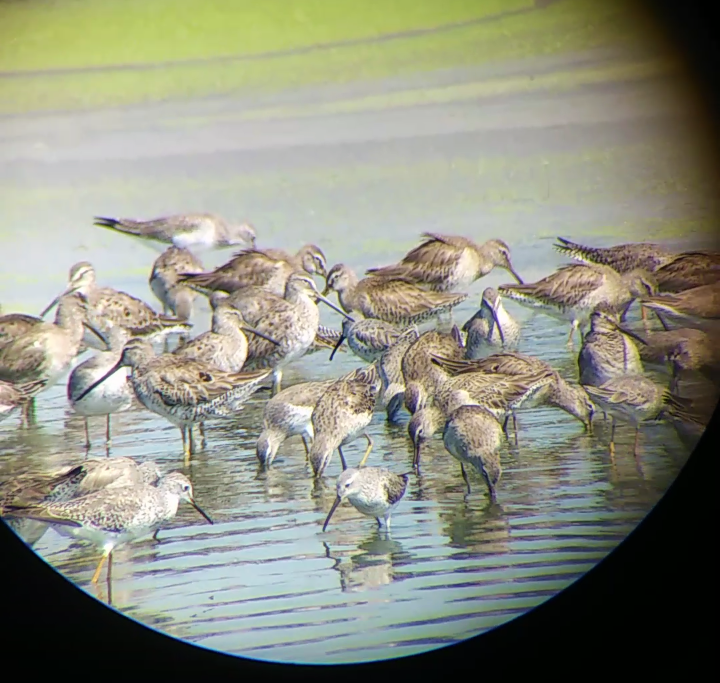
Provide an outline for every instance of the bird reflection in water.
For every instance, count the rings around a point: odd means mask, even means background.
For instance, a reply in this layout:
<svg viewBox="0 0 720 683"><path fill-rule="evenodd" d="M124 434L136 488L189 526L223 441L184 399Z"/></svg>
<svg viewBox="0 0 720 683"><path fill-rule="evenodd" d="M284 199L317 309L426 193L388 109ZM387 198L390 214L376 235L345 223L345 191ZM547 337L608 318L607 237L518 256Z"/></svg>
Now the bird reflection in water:
<svg viewBox="0 0 720 683"><path fill-rule="evenodd" d="M443 526L443 533L449 540L450 547L469 549L471 555L505 553L509 552L510 528L503 506L499 503L490 502L487 497L475 496L466 496L453 507L440 511L440 519Z"/></svg>
<svg viewBox="0 0 720 683"><path fill-rule="evenodd" d="M327 542L323 542L326 557L334 562L333 567L339 574L341 591L346 592L357 592L376 589L389 584L395 579L394 568L408 562L410 558L401 543L384 534L377 534L373 531L368 537L349 552L333 551Z"/></svg>

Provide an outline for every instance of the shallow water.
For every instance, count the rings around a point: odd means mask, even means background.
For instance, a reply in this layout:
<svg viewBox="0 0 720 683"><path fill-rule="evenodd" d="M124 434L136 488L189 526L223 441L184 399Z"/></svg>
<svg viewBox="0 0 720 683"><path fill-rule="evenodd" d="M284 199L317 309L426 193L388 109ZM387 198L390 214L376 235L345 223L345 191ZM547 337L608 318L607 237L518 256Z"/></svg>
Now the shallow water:
<svg viewBox="0 0 720 683"><path fill-rule="evenodd" d="M359 271L398 259L425 229L508 241L516 269L527 282L546 275L563 261L551 248L554 235L600 244L649 239L685 248L709 244L715 201L692 105L670 97L676 82L670 77L375 111L236 120L252 103L231 98L86 114L75 131L63 115L3 120L0 160L4 260L0 296L4 311L38 312L63 286L72 263L89 258L96 266L99 280L156 304L146 281L159 250L90 225L92 215L150 215L185 210L211 210L255 223L261 246L297 247L306 242L318 242L331 263L343 261ZM321 529L341 466L335 454L323 481L314 482L299 438L285 442L270 472L260 471L254 450L267 394L258 393L235 420L213 424L188 470L198 503L216 520L211 527L186 505L156 543L148 539L117 550L113 564L112 603L121 613L198 645L255 658L287 662L350 662L406 655L453 643L504 623L556 594L611 552L658 501L689 456L669 424L650 425L642 430L639 458L632 457L633 429L619 425L614 462L606 449L608 433L599 416L593 437L566 413L546 408L520 413L520 441L503 446L498 505L489 506L482 479L471 473L472 495L466 496L458 466L437 436L424 452L422 476L413 476L388 536L347 504L338 509L326 534ZM0 474L3 479L28 467L51 470L84 459L83 419L71 414L62 383L39 397L37 427L19 431L16 418L0 424ZM183 468L179 430L148 412L134 410L114 417L111 455L155 460L166 470ZM565 345L568 326L508 302L507 309L524 323L520 350L551 362L568 378L576 378L575 359ZM90 586L97 551L50 531L34 547L38 553L71 580L107 602L108 586ZM413 460L405 422L390 426L379 408L368 430L376 444L368 463L407 473ZM351 354L322 352L304 358L285 373L284 385L342 375L362 362ZM496 271L473 286L470 298L454 312L460 324L474 313L483 287L510 281L509 275ZM104 455L104 419L92 421L93 456ZM199 300L193 320L198 333L209 326L208 303ZM283 104L313 100L318 91L285 94ZM350 465L362 458L363 440L344 449ZM208 267L225 261L232 252L201 255ZM339 327L339 315L322 307L322 323Z"/></svg>

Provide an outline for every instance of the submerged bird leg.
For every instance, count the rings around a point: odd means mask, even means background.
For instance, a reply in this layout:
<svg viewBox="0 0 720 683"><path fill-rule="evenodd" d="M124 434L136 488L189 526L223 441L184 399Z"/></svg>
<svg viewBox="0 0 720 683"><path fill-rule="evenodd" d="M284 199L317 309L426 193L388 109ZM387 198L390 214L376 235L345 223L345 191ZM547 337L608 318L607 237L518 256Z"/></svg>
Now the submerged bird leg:
<svg viewBox="0 0 720 683"><path fill-rule="evenodd" d="M461 461L460 466L461 464L461 469L462 475L467 487L467 494L471 494L471 489L469 480L463 463Z"/></svg>
<svg viewBox="0 0 720 683"><path fill-rule="evenodd" d="M96 584L99 578L102 566L107 558L111 553L113 549L105 549L101 558L98 564L95 572L90 582Z"/></svg>
<svg viewBox="0 0 720 683"><path fill-rule="evenodd" d="M616 424L614 416L610 415L611 423L611 434L609 447L611 457L614 461L615 447L614 442L615 430Z"/></svg>
<svg viewBox="0 0 720 683"><path fill-rule="evenodd" d="M201 438L201 447L204 449L206 446L206 437L205 433L204 424L203 422L200 422L198 426L199 433Z"/></svg>
<svg viewBox="0 0 720 683"><path fill-rule="evenodd" d="M342 465L343 470L347 469L347 466L341 446L338 446L338 450L340 457Z"/></svg>
<svg viewBox="0 0 720 683"><path fill-rule="evenodd" d="M508 431L507 431L509 419L509 413L505 418L502 429L506 436L508 436Z"/></svg>
<svg viewBox="0 0 720 683"><path fill-rule="evenodd" d="M513 426L515 441L516 446L518 443L518 430L516 417L515 412L512 413Z"/></svg>
<svg viewBox="0 0 720 683"><path fill-rule="evenodd" d="M84 417L84 422L85 436L86 440L85 445L86 450L90 450L91 448L91 443L89 434L88 419Z"/></svg>
<svg viewBox="0 0 720 683"><path fill-rule="evenodd" d="M304 445L306 456L306 457L309 456L309 449L307 441L305 436L304 433L301 437Z"/></svg>
<svg viewBox="0 0 720 683"><path fill-rule="evenodd" d="M381 521L379 517L376 517L376 520L378 525L378 529L379 529L383 526L382 525Z"/></svg>
<svg viewBox="0 0 720 683"><path fill-rule="evenodd" d="M367 433L363 433L368 442L368 446L362 459L358 467L361 468L363 467L373 447L373 443L371 438Z"/></svg>
<svg viewBox="0 0 720 683"><path fill-rule="evenodd" d="M109 446L111 443L111 414L107 414L106 427L106 444Z"/></svg>
<svg viewBox="0 0 720 683"><path fill-rule="evenodd" d="M154 541L158 541L158 535L160 530L158 527L154 533L152 537L152 538Z"/></svg>

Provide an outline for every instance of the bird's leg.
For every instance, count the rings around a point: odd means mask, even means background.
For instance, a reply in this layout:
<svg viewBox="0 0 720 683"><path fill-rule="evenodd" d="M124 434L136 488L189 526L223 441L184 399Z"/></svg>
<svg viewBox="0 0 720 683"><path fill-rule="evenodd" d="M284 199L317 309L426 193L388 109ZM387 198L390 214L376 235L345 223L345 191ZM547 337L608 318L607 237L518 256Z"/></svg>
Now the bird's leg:
<svg viewBox="0 0 720 683"><path fill-rule="evenodd" d="M152 537L152 538L154 541L158 541L159 527L154 533Z"/></svg>
<svg viewBox="0 0 720 683"><path fill-rule="evenodd" d="M89 434L88 419L84 418L85 437L86 437L85 447L88 452L91 448L91 443Z"/></svg>
<svg viewBox="0 0 720 683"><path fill-rule="evenodd" d="M103 553L103 554L98 564L95 572L90 582L96 584L99 578L102 566L107 558L110 554L112 550L107 548Z"/></svg>
<svg viewBox="0 0 720 683"><path fill-rule="evenodd" d="M512 414L515 443L516 447L518 444L518 430L516 416L514 411Z"/></svg>
<svg viewBox="0 0 720 683"><path fill-rule="evenodd" d="M638 454L639 432L639 426L640 425L636 426L634 444L634 455L637 459Z"/></svg>
<svg viewBox="0 0 720 683"><path fill-rule="evenodd" d="M107 573L106 582L108 594L108 603L111 607L112 603L112 564L113 556L112 551L108 557L108 569Z"/></svg>
<svg viewBox="0 0 720 683"><path fill-rule="evenodd" d="M509 415L510 414L506 415L503 425L503 432L504 432L507 437L508 435L508 431L507 431L509 419Z"/></svg>
<svg viewBox="0 0 720 683"><path fill-rule="evenodd" d="M376 520L378 525L378 529L379 529L383 526L382 525L381 521L379 517L376 517Z"/></svg>
<svg viewBox="0 0 720 683"><path fill-rule="evenodd" d="M469 494L471 493L471 489L469 480L463 463L461 461L461 470L463 478L467 486L467 493Z"/></svg>
<svg viewBox="0 0 720 683"><path fill-rule="evenodd" d="M611 458L614 462L615 447L614 442L615 430L616 424L614 416L610 415L611 423L611 434L609 447L610 451Z"/></svg>
<svg viewBox="0 0 720 683"><path fill-rule="evenodd" d="M368 446L362 459L359 465L359 469L363 467L373 447L373 443L370 437L367 433L363 433L368 442Z"/></svg>
<svg viewBox="0 0 720 683"><path fill-rule="evenodd" d="M338 450L340 457L343 469L343 470L347 469L347 466L341 446L338 446Z"/></svg>
<svg viewBox="0 0 720 683"><path fill-rule="evenodd" d="M282 375L282 370L277 368L273 372L272 397L281 391Z"/></svg>
<svg viewBox="0 0 720 683"><path fill-rule="evenodd" d="M306 455L307 458L309 455L309 449L308 444L306 438L304 434L302 434L301 437L303 442Z"/></svg>
<svg viewBox="0 0 720 683"><path fill-rule="evenodd" d="M204 424L203 422L200 422L198 426L199 434L200 432L201 442L201 447L204 449L206 446L206 437L205 433Z"/></svg>
<svg viewBox="0 0 720 683"><path fill-rule="evenodd" d="M111 414L107 414L106 429L106 442L107 446L111 446Z"/></svg>

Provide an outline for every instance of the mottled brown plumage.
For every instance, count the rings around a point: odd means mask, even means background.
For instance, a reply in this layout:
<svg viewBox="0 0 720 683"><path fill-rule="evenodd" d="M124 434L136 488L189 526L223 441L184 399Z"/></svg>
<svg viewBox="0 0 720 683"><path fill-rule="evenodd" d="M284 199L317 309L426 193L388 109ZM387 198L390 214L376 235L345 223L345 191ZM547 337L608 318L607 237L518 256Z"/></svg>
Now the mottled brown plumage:
<svg viewBox="0 0 720 683"><path fill-rule="evenodd" d="M607 266L612 268L621 274L640 269L652 273L675 257L677 255L661 245L653 243L628 243L607 247L594 247L577 244L563 238L556 238L559 243L553 245L557 251L577 261L587 264L597 264Z"/></svg>
<svg viewBox="0 0 720 683"><path fill-rule="evenodd" d="M682 253L655 271L655 277L658 283L658 291L662 293L676 293L702 286L716 283L720 281L720 253L696 251Z"/></svg>
<svg viewBox="0 0 720 683"><path fill-rule="evenodd" d="M666 317L681 325L694 326L700 324L705 320L716 320L720 318L720 282L706 285L671 294L660 294L642 299L642 305L654 311L660 315L661 319Z"/></svg>
<svg viewBox="0 0 720 683"><path fill-rule="evenodd" d="M349 313L358 311L366 318L375 318L402 326L407 326L431 319L455 307L467 298L467 294L457 294L427 291L422 289L408 279L378 277L372 276L359 280L353 271L343 264L337 264L328 272L324 294L332 290L336 291L342 308Z"/></svg>
<svg viewBox="0 0 720 683"><path fill-rule="evenodd" d="M366 271L367 275L394 278L403 278L416 284L438 292L448 292L467 288L478 279L488 274L496 267L507 269L518 282L523 283L511 265L509 246L501 240L493 239L479 245L470 239L460 236L442 235L434 233L423 233L424 241L405 255L399 263L383 267L371 268Z"/></svg>
<svg viewBox="0 0 720 683"><path fill-rule="evenodd" d="M171 246L161 254L155 262L149 280L150 288L162 304L164 314L170 313L183 320L187 320L192 316L193 304L197 294L193 289L179 282L179 276L183 273L203 273L203 266L199 259L188 250Z"/></svg>

